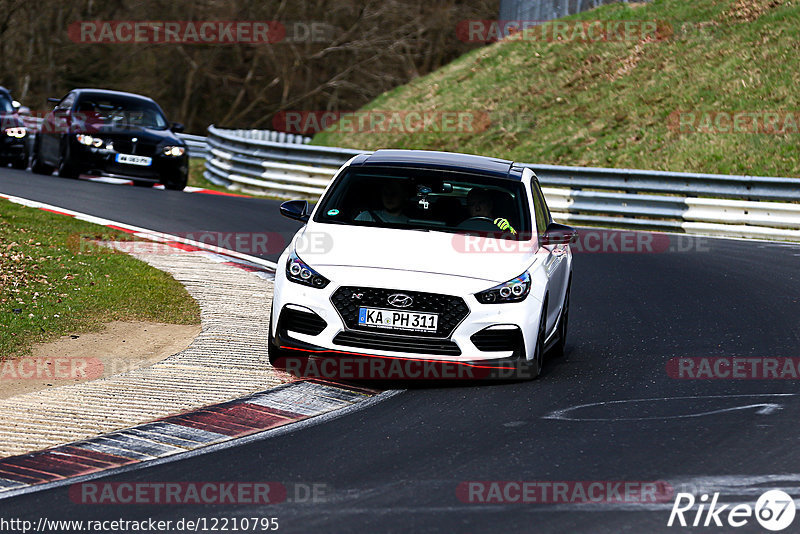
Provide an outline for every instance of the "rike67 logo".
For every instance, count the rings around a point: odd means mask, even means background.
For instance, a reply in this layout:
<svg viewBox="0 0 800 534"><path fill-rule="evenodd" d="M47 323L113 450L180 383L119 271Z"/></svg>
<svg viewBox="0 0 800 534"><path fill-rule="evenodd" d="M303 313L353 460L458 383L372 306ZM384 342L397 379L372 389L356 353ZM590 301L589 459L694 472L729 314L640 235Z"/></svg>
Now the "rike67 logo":
<svg viewBox="0 0 800 534"><path fill-rule="evenodd" d="M720 494L715 492L709 501L709 494L702 494L698 501L691 493L678 493L673 504L667 526L693 527L726 526L737 528L750 524L754 518L764 529L775 532L782 531L791 525L795 517L796 512L794 500L786 493L780 490L771 490L761 494L754 507L749 504L718 504Z"/></svg>

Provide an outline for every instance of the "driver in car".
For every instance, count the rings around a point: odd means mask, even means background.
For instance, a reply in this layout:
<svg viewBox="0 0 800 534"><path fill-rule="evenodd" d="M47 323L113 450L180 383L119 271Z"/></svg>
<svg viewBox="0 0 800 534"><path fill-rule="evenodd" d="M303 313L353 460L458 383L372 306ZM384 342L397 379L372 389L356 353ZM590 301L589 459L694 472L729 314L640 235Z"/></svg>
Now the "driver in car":
<svg viewBox="0 0 800 534"><path fill-rule="evenodd" d="M470 218L483 217L491 220L500 230L505 231L513 235L517 233L507 219L500 217L494 218L494 202L491 190L477 187L470 190L467 196L467 206Z"/></svg>
<svg viewBox="0 0 800 534"><path fill-rule="evenodd" d="M362 221L392 223L408 223L408 217L404 214L403 209L405 203L408 199L409 193L407 185L403 182L396 180L386 181L382 186L381 191L381 197L383 208L376 210L365 210L361 212L355 217L354 221Z"/></svg>

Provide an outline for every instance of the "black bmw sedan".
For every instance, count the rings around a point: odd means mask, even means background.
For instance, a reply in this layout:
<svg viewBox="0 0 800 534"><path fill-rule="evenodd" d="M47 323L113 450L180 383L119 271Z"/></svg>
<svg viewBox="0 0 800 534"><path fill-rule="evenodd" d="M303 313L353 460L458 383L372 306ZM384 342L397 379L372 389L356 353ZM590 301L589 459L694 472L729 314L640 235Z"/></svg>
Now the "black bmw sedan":
<svg viewBox="0 0 800 534"><path fill-rule="evenodd" d="M31 170L39 174L50 174L57 169L60 177L76 178L83 173L131 179L135 185L148 187L161 182L167 189L180 190L186 187L188 172L188 155L185 143L175 134L183 130L182 125L169 123L159 105L150 98L136 94L106 90L84 88L71 91L61 99L51 97L48 101L56 103L55 109L44 117L31 154Z"/></svg>

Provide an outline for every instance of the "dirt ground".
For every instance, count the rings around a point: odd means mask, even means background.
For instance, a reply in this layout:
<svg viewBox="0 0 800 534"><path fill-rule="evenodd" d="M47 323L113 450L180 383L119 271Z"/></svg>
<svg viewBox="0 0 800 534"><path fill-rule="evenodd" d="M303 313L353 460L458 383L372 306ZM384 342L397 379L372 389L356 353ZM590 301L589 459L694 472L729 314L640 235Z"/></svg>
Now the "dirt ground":
<svg viewBox="0 0 800 534"><path fill-rule="evenodd" d="M16 360L0 362L0 400L17 395L110 376L153 364L185 349L200 332L200 325L175 325L156 323L120 321L109 323L103 331L62 337L58 340L34 347L32 355Z"/></svg>

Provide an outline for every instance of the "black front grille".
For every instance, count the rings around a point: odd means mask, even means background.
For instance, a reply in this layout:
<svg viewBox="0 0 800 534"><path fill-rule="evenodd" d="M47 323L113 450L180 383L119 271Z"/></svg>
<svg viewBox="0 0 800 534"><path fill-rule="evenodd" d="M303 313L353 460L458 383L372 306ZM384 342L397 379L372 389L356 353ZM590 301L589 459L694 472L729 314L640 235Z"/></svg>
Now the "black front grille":
<svg viewBox="0 0 800 534"><path fill-rule="evenodd" d="M153 157L156 153L157 143L139 138L136 143L132 142L132 137L137 137L134 135L132 136L116 136L114 137L108 136L107 139L112 141L114 146L114 150L119 153L139 155Z"/></svg>
<svg viewBox="0 0 800 534"><path fill-rule="evenodd" d="M291 331L309 335L318 335L324 330L327 324L323 318L311 311L303 311L285 307L282 311L279 320L278 329L284 336L286 332Z"/></svg>
<svg viewBox="0 0 800 534"><path fill-rule="evenodd" d="M401 311L435 313L439 314L436 332L415 332L415 336L422 337L449 337L453 331L469 314L469 309L463 299L456 296L391 289L349 286L340 288L331 296L331 301L340 314L348 329L375 332L376 328L358 325L358 315L360 307L369 307ZM413 304L404 308L393 307L388 302L389 296L398 293L406 295L413 299Z"/></svg>
<svg viewBox="0 0 800 534"><path fill-rule="evenodd" d="M338 333L333 340L334 344L367 349L372 349L421 354L459 356L461 352L457 344L453 341L427 338L418 336L390 335L378 333L349 331Z"/></svg>
<svg viewBox="0 0 800 534"><path fill-rule="evenodd" d="M523 344L523 340L521 332L518 328L510 329L498 329L484 329L472 335L470 339L479 350L488 352L499 351L522 351Z"/></svg>

